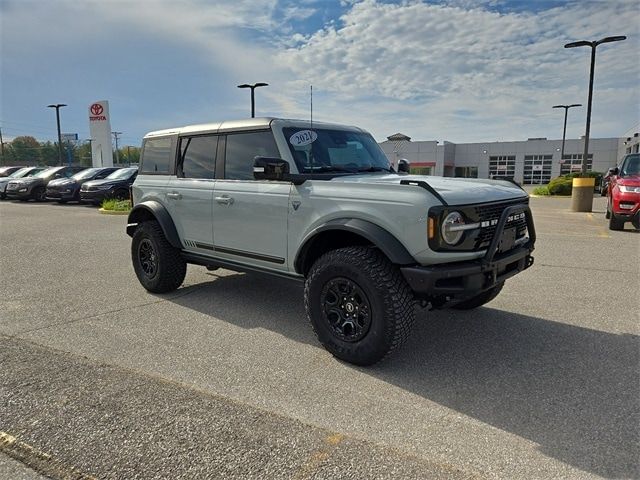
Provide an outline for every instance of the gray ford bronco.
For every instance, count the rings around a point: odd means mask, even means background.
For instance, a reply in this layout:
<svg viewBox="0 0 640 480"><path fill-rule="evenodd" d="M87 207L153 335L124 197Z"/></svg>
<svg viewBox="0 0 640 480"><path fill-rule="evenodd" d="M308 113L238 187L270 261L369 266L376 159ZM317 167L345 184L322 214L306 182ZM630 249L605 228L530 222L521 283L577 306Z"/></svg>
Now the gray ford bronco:
<svg viewBox="0 0 640 480"><path fill-rule="evenodd" d="M127 232L132 238L132 263L138 279L149 292L163 293L179 288L185 277L187 264L241 271L257 271L304 282L304 301L309 320L320 342L336 357L358 365L372 365L399 347L411 332L417 302L424 307L474 309L494 299L508 278L532 266L535 232L527 195L518 185L505 181L418 176L395 171L371 135L359 128L332 124L270 118L255 118L157 131L145 135L138 177L132 187L133 208L128 219Z"/></svg>

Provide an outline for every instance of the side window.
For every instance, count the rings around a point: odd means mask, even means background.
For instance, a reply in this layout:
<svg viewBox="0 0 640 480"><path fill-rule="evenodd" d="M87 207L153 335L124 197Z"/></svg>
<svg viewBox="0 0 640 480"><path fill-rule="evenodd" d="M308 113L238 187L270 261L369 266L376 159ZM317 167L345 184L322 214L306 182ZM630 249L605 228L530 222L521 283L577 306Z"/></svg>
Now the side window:
<svg viewBox="0 0 640 480"><path fill-rule="evenodd" d="M101 172L96 175L95 179L103 179L107 177L110 173L113 173L110 171L106 170Z"/></svg>
<svg viewBox="0 0 640 480"><path fill-rule="evenodd" d="M276 157L280 156L271 131L258 132L228 134L226 144L225 179L231 179L246 180L253 179L253 164L255 156Z"/></svg>
<svg viewBox="0 0 640 480"><path fill-rule="evenodd" d="M180 142L180 159L178 169L178 175L185 178L206 179L213 179L215 170L215 162L218 139L218 136L210 135L205 136L187 137L182 138Z"/></svg>
<svg viewBox="0 0 640 480"><path fill-rule="evenodd" d="M141 160L141 172L149 174L169 174L171 162L171 137L163 137L161 138L154 138L148 139L144 142Z"/></svg>

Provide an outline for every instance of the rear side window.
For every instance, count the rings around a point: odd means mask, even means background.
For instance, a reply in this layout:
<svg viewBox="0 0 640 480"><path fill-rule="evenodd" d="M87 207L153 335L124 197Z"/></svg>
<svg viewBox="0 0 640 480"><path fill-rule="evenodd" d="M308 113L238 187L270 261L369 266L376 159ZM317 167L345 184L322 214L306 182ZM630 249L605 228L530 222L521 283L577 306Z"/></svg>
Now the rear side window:
<svg viewBox="0 0 640 480"><path fill-rule="evenodd" d="M153 138L145 140L143 147L141 162L141 172L149 174L170 174L171 158L171 154L172 150L171 146L172 142L170 137L164 137L162 138Z"/></svg>
<svg viewBox="0 0 640 480"><path fill-rule="evenodd" d="M253 165L255 156L274 157L279 157L280 155L271 131L230 134L227 137L226 146L225 179L235 179L244 180L253 179Z"/></svg>
<svg viewBox="0 0 640 480"><path fill-rule="evenodd" d="M178 175L185 178L204 179L214 179L216 153L218 141L218 136L210 135L205 136L187 137L180 139L180 159L178 169Z"/></svg>

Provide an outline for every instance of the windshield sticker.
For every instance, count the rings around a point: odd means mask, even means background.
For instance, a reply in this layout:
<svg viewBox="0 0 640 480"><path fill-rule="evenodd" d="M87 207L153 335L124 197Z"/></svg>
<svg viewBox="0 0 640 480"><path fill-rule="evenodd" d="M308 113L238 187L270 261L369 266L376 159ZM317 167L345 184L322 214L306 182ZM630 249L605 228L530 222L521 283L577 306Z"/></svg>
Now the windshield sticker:
<svg viewBox="0 0 640 480"><path fill-rule="evenodd" d="M297 132L290 137L289 141L291 145L296 146L302 146L310 144L314 142L318 137L317 132L310 130L304 130Z"/></svg>

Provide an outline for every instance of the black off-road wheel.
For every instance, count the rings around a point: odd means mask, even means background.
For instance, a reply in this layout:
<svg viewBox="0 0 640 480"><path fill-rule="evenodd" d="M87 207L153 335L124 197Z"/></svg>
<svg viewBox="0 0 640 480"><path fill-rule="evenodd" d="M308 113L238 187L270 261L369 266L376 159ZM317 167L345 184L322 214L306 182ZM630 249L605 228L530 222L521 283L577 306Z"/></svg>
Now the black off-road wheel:
<svg viewBox="0 0 640 480"><path fill-rule="evenodd" d="M413 294L399 271L379 250L369 247L349 247L331 251L319 258L312 267L306 280L304 296L307 314L320 343L331 353L338 358L357 365L371 365L381 360L399 347L408 337L415 319L415 302Z"/></svg>
<svg viewBox="0 0 640 480"><path fill-rule="evenodd" d="M133 236L131 251L134 270L140 282L146 290L155 293L165 293L175 290L183 283L186 273L186 261L181 257L179 249L175 248L167 241L159 224L155 221L147 221L138 226Z"/></svg>
<svg viewBox="0 0 640 480"><path fill-rule="evenodd" d="M503 282L481 293L476 296L452 306L453 309L464 310L468 310L477 308L489 302L495 298L501 291L505 283Z"/></svg>

